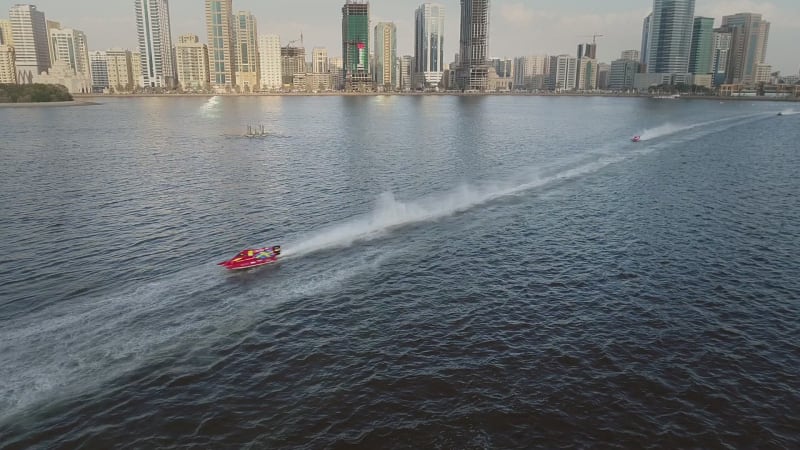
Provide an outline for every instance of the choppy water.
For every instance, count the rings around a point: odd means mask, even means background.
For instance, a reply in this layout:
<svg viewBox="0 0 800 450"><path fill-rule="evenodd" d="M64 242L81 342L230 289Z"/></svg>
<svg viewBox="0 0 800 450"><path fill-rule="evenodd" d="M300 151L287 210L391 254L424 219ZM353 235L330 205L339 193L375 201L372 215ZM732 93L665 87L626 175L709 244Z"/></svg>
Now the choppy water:
<svg viewBox="0 0 800 450"><path fill-rule="evenodd" d="M655 447L794 448L800 444L800 179L800 108L773 103L584 98L488 97L159 98L114 100L88 108L0 109L0 245L0 448L320 448L356 445L366 448ZM279 264L243 273L226 273L214 264L248 246L282 243L286 255ZM264 139L240 138L247 124L263 124L274 134Z"/></svg>

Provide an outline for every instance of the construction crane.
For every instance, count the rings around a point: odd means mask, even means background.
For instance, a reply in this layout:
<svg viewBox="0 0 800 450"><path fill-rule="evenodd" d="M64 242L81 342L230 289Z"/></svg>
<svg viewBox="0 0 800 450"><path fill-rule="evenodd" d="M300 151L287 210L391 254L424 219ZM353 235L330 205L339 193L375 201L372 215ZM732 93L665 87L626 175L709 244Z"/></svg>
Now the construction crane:
<svg viewBox="0 0 800 450"><path fill-rule="evenodd" d="M593 38L592 43L594 45L596 45L596 38L599 37L604 37L604 35L596 33L592 34L594 35L583 35L579 37L591 37Z"/></svg>
<svg viewBox="0 0 800 450"><path fill-rule="evenodd" d="M292 45L299 41L301 45L299 46L304 48L303 35L301 31L300 38L301 39L296 39L289 42L286 47L292 47Z"/></svg>

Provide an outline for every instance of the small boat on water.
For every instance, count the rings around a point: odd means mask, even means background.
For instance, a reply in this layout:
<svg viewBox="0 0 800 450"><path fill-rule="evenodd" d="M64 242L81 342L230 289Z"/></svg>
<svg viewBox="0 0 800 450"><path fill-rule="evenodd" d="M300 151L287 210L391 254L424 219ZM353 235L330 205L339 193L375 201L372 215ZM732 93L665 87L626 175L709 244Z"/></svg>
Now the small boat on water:
<svg viewBox="0 0 800 450"><path fill-rule="evenodd" d="M633 142L640 142L641 138L639 135L635 135L637 136L632 136L634 137L630 140Z"/></svg>
<svg viewBox="0 0 800 450"><path fill-rule="evenodd" d="M781 116L784 114L782 112L778 112L777 115L777 116Z"/></svg>
<svg viewBox="0 0 800 450"><path fill-rule="evenodd" d="M216 264L231 270L238 270L256 267L276 262L281 252L281 246L272 246L260 248L243 250L231 259Z"/></svg>

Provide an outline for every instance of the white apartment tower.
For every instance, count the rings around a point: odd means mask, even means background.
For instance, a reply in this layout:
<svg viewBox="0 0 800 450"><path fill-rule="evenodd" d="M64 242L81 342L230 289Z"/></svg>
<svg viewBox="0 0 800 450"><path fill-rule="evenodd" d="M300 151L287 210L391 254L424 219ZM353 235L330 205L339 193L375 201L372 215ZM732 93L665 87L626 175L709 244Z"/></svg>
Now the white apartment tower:
<svg viewBox="0 0 800 450"><path fill-rule="evenodd" d="M178 78L181 88L186 91L195 90L204 90L208 88L210 82L208 49L206 45L199 42L198 36L191 34L180 35L178 44L176 46L176 58L178 74Z"/></svg>
<svg viewBox="0 0 800 450"><path fill-rule="evenodd" d="M51 44L52 57L53 61L65 61L77 73L89 77L91 76L88 45L85 33L79 30L67 28L62 29L56 28L51 28L49 32Z"/></svg>
<svg viewBox="0 0 800 450"><path fill-rule="evenodd" d="M280 36L271 34L269 35L260 35L258 45L259 49L259 62L261 90L275 91L282 89L282 77Z"/></svg>
<svg viewBox="0 0 800 450"><path fill-rule="evenodd" d="M15 62L17 73L17 82L23 84L32 83L33 77L46 71L50 66L50 53L46 19L44 13L37 10L35 5L13 5L9 11L9 21L11 25L12 37L14 42Z"/></svg>
<svg viewBox="0 0 800 450"><path fill-rule="evenodd" d="M445 7L436 3L425 3L418 7L415 14L414 54L416 67L413 68L413 72L419 74L421 80L428 87L438 85L441 81L445 68L444 53L444 29Z"/></svg>
<svg viewBox="0 0 800 450"><path fill-rule="evenodd" d="M322 47L315 47L312 51L312 73L329 73L330 71L327 48Z"/></svg>
<svg viewBox="0 0 800 450"><path fill-rule="evenodd" d="M168 0L134 0L136 12L141 69L144 87L157 88L172 88L176 85L175 66L171 35Z"/></svg>
<svg viewBox="0 0 800 450"><path fill-rule="evenodd" d="M550 73L548 85L548 89L556 91L573 90L576 86L576 80L578 64L577 58L566 55L550 56Z"/></svg>

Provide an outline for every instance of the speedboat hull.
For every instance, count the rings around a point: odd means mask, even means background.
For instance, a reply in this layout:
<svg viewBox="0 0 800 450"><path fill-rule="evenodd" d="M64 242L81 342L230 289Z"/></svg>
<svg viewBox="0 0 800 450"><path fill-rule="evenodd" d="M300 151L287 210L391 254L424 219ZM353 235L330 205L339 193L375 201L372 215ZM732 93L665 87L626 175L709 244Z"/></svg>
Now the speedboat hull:
<svg viewBox="0 0 800 450"><path fill-rule="evenodd" d="M244 250L231 259L217 263L221 266L229 270L241 270L253 268L276 262L281 251L280 246L273 246L254 249L248 249Z"/></svg>

